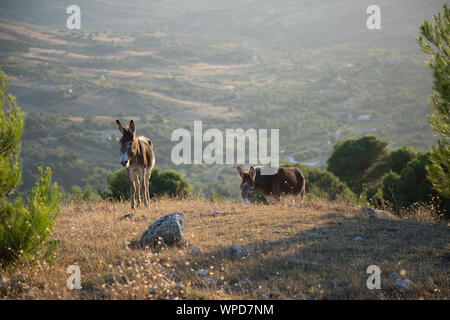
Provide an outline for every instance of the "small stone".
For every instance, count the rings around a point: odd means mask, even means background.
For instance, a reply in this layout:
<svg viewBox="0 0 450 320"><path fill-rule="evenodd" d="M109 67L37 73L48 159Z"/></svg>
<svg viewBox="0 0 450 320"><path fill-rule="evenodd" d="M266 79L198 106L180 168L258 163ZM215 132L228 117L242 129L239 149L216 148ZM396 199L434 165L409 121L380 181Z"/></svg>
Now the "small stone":
<svg viewBox="0 0 450 320"><path fill-rule="evenodd" d="M265 293L261 296L264 298L272 298L273 296L273 294L271 293Z"/></svg>
<svg viewBox="0 0 450 320"><path fill-rule="evenodd" d="M207 275L209 274L208 270L204 269L200 269L196 271L197 276L198 275L202 275L201 276Z"/></svg>
<svg viewBox="0 0 450 320"><path fill-rule="evenodd" d="M127 220L131 220L135 218L134 214L132 213L128 213L130 214L126 214L121 217L122 220L127 219Z"/></svg>
<svg viewBox="0 0 450 320"><path fill-rule="evenodd" d="M307 264L314 266L314 267L318 267L321 265L317 262L311 262L304 260L298 259L296 259L293 261L294 265L303 265L301 264L309 265Z"/></svg>
<svg viewBox="0 0 450 320"><path fill-rule="evenodd" d="M308 233L307 235L310 237L316 237L321 235L318 233Z"/></svg>
<svg viewBox="0 0 450 320"><path fill-rule="evenodd" d="M353 240L356 241L361 241L364 239L362 237L358 236L356 237L354 237Z"/></svg>
<svg viewBox="0 0 450 320"><path fill-rule="evenodd" d="M332 281L332 282L335 287L339 285L340 283L341 285L341 280L335 277L334 277Z"/></svg>
<svg viewBox="0 0 450 320"><path fill-rule="evenodd" d="M408 279L404 279L403 282L404 283L409 286L412 285L414 285L414 282Z"/></svg>
<svg viewBox="0 0 450 320"><path fill-rule="evenodd" d="M149 289L149 293L151 294L155 294L157 292L157 288L155 287L153 287Z"/></svg>
<svg viewBox="0 0 450 320"><path fill-rule="evenodd" d="M364 212L363 213L370 215L375 215L375 213L376 213L374 209L366 206L365 206L360 209Z"/></svg>
<svg viewBox="0 0 450 320"><path fill-rule="evenodd" d="M193 247L193 248L191 252L194 254L200 254L202 253L202 249L198 246L197 246Z"/></svg>
<svg viewBox="0 0 450 320"><path fill-rule="evenodd" d="M238 245L233 245L230 249L230 254L233 256L240 255L245 256L250 255L250 251L248 248Z"/></svg>
<svg viewBox="0 0 450 320"><path fill-rule="evenodd" d="M395 286L406 290L410 290L410 288L406 283L402 282L397 282L396 281Z"/></svg>
<svg viewBox="0 0 450 320"><path fill-rule="evenodd" d="M175 286L176 289L182 289L186 286L182 283L177 283Z"/></svg>
<svg viewBox="0 0 450 320"><path fill-rule="evenodd" d="M214 286L216 285L216 281L213 279L206 279L205 282L206 285L209 286Z"/></svg>
<svg viewBox="0 0 450 320"><path fill-rule="evenodd" d="M393 272L392 272L389 277L392 279L398 279L400 278L400 274Z"/></svg>
<svg viewBox="0 0 450 320"><path fill-rule="evenodd" d="M224 214L224 211L215 211L214 214L217 215Z"/></svg>

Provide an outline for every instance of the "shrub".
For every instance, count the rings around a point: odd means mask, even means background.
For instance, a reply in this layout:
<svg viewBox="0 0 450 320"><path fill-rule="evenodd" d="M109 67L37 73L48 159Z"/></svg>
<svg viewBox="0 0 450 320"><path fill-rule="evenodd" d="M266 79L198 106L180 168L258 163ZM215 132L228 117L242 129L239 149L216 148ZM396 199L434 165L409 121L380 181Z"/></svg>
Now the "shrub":
<svg viewBox="0 0 450 320"><path fill-rule="evenodd" d="M333 201L338 199L351 200L356 201L356 195L337 177L331 172L314 167L309 166L298 163L293 164L287 164L283 166L296 167L302 172L305 177L306 181L306 188L307 194L311 194L318 197Z"/></svg>
<svg viewBox="0 0 450 320"><path fill-rule="evenodd" d="M391 203L396 211L416 205L420 203L425 204L432 202L440 196L433 190L432 185L427 178L426 166L429 165L429 153L419 153L416 159L411 160L399 174L392 171L385 176L383 182L383 198ZM443 214L447 220L449 218L448 214L450 207L450 199L444 197L440 197L440 202L438 205Z"/></svg>
<svg viewBox="0 0 450 320"><path fill-rule="evenodd" d="M23 113L17 105L14 97L9 94L8 98L10 106L7 118L4 113L4 100L7 90L7 79L5 74L0 70L0 128L1 132L0 139L0 264L5 265L24 257L28 259L41 258L52 259L57 247L57 242L50 240L54 222L60 211L61 195L56 184L51 183L51 171L48 167L45 172L40 168L40 177L33 190L27 205L21 197L11 202L10 197L21 183L21 164L18 157L19 153L19 144L23 133L24 119Z"/></svg>
<svg viewBox="0 0 450 320"><path fill-rule="evenodd" d="M381 164L387 154L386 147L388 143L373 136L365 136L357 139L349 139L337 142L334 146L334 150L327 162L327 170L331 172L338 177L341 181L345 182L350 189L358 195L362 193L364 184L370 181L374 181L381 178L385 174Z"/></svg>
<svg viewBox="0 0 450 320"><path fill-rule="evenodd" d="M187 181L182 176L179 172L172 170L167 170L163 172L158 167L153 168L151 175L149 187L151 196L164 196L175 197L180 196L184 197L191 194ZM130 184L126 170L122 169L108 175L107 180L108 188L110 192L106 194L106 197L118 200L130 200Z"/></svg>

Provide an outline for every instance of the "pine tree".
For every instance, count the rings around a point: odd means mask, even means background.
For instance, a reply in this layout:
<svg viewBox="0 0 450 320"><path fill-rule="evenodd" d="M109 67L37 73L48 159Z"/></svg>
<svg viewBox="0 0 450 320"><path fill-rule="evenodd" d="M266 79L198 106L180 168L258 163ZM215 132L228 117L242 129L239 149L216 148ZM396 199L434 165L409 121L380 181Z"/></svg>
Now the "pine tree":
<svg viewBox="0 0 450 320"><path fill-rule="evenodd" d="M435 24L425 21L420 27L420 34L417 40L423 51L431 56L427 62L433 72L434 79L433 92L430 97L429 103L435 112L429 117L429 122L432 128L441 134L442 138L436 146L432 147L430 154L430 163L427 167L428 178L431 182L435 190L442 196L450 199L450 144L448 140L450 133L450 116L449 112L450 90L450 66L449 62L450 24L450 10L448 5L444 4L441 12L433 16Z"/></svg>
<svg viewBox="0 0 450 320"><path fill-rule="evenodd" d="M15 97L8 95L9 107L6 116L4 111L5 107L5 99L7 92L7 77L4 72L0 70L0 266L17 260L22 257L33 259L39 257L51 259L56 249L56 242L50 239L54 222L60 210L60 194L56 184L51 185L51 171L49 167L45 172L40 168L40 177L30 196L29 202L25 205L21 197L11 201L15 189L21 184L21 163L19 159L20 143L24 126L24 114L17 105Z"/></svg>

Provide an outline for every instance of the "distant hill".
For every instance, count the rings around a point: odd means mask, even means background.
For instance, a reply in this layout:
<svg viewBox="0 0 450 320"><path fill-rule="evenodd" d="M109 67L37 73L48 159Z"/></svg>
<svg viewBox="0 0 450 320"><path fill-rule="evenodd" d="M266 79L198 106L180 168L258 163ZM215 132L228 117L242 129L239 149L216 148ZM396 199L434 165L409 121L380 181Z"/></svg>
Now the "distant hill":
<svg viewBox="0 0 450 320"><path fill-rule="evenodd" d="M170 160L171 147L170 134L176 128L191 128L194 120L203 120L205 128L280 128L280 160L306 162L323 166L337 140L371 133L388 141L391 147L406 145L425 150L438 139L427 124L426 117L431 111L426 102L432 85L431 73L424 64L425 57L415 42L419 25L439 9L442 1L379 1L383 29L370 31L366 27L366 8L372 2L359 0L335 1L306 0L302 1L226 1L196 0L183 3L176 1L77 1L82 11L82 30L73 32L65 28L67 3L54 0L41 1L2 1L0 13L0 65L11 78L9 89L27 114L26 137L22 151L24 162L24 191L36 180L36 165L53 165L55 178L67 191L75 184L82 186L89 183L97 189L104 189L107 173L120 167L117 160L118 149L114 121L116 117L137 119L138 132L151 138L155 145L157 165L182 171L190 183L197 185L197 190L235 190L238 183L233 168L219 166L175 167ZM203 177L212 175L223 178L202 187Z"/></svg>

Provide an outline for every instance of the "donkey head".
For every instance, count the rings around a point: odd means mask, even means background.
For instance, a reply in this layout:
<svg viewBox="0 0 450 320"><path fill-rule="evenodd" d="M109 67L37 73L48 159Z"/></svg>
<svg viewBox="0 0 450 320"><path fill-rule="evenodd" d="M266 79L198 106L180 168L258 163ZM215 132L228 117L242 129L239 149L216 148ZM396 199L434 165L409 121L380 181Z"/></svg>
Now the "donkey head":
<svg viewBox="0 0 450 320"><path fill-rule="evenodd" d="M135 134L136 129L134 121L130 120L129 124L127 129L122 123L117 118L116 123L120 132L122 133L122 137L119 142L121 147L120 150L120 162L125 168L129 161L136 155L138 147L138 141Z"/></svg>
<svg viewBox="0 0 450 320"><path fill-rule="evenodd" d="M248 171L244 171L240 166L237 166L237 171L241 179L242 179L240 187L241 190L242 200L245 203L249 203L251 199L252 200L254 194L255 188L255 184L256 170L252 165Z"/></svg>

